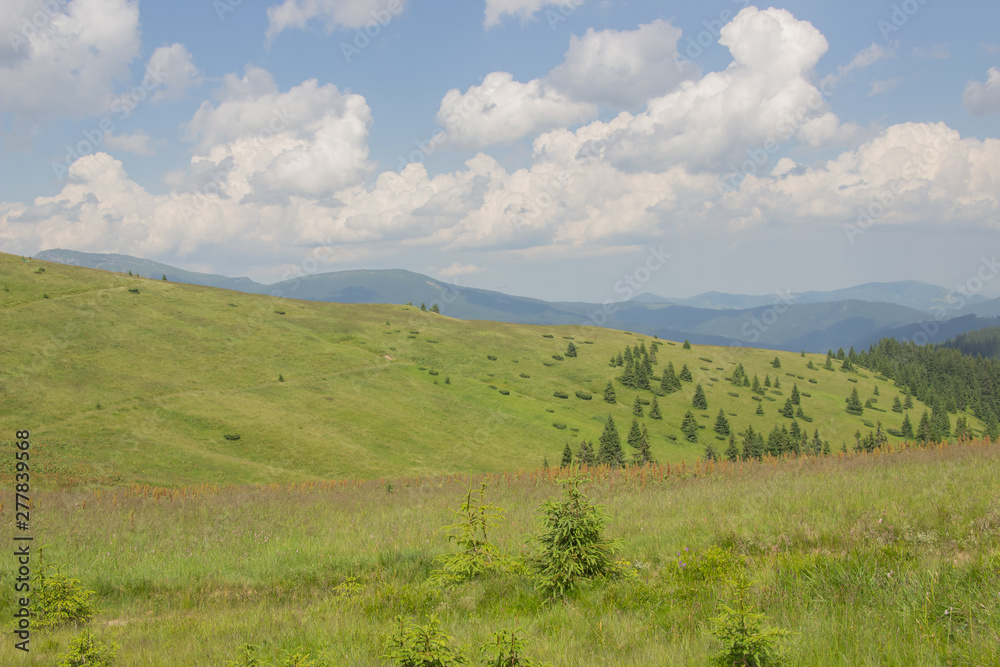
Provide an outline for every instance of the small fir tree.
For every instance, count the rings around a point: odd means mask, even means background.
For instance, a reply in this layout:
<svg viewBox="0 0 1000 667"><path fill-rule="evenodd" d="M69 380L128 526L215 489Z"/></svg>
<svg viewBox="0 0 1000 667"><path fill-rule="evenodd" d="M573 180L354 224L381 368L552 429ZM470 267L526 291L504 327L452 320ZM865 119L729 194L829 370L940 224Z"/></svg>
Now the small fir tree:
<svg viewBox="0 0 1000 667"><path fill-rule="evenodd" d="M681 430L688 442L697 442L698 438L698 426L697 421L694 415L691 411L687 411L683 418Z"/></svg>
<svg viewBox="0 0 1000 667"><path fill-rule="evenodd" d="M657 397L653 396L652 405L649 415L650 418L660 420L662 419L662 415L659 407Z"/></svg>
<svg viewBox="0 0 1000 667"><path fill-rule="evenodd" d="M644 415L643 408L638 395L637 395L634 402L633 407L633 415L637 417L643 417Z"/></svg>
<svg viewBox="0 0 1000 667"><path fill-rule="evenodd" d="M571 340L567 346L565 353L565 357L577 357L577 348Z"/></svg>
<svg viewBox="0 0 1000 667"><path fill-rule="evenodd" d="M692 406L696 409L704 410L708 408L707 398L700 382L696 387L692 400Z"/></svg>
<svg viewBox="0 0 1000 667"><path fill-rule="evenodd" d="M604 399L606 403L612 404L616 404L616 395L613 384L611 380L609 380L604 391Z"/></svg>
<svg viewBox="0 0 1000 667"><path fill-rule="evenodd" d="M684 364L678 376L680 380L688 382L693 382L693 377L691 372L685 364Z"/></svg>
<svg viewBox="0 0 1000 667"><path fill-rule="evenodd" d="M621 446L620 437L612 416L609 415L606 425L599 442L599 449L597 455L597 463L604 464L613 467L620 467L624 465L624 455Z"/></svg>
<svg viewBox="0 0 1000 667"><path fill-rule="evenodd" d="M720 408L714 424L714 431L720 435L725 436L730 434L730 427L723 410Z"/></svg>

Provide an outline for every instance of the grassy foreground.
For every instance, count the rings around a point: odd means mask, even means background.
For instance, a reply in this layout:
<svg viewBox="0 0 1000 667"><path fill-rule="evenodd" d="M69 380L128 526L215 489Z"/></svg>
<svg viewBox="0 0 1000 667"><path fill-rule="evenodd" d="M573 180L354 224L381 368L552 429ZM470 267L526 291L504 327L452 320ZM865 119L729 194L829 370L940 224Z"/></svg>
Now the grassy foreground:
<svg viewBox="0 0 1000 667"><path fill-rule="evenodd" d="M591 583L564 601L545 602L528 575L499 575L440 590L426 584L435 556L454 551L440 531L474 479L456 475L384 482L318 483L278 486L152 488L37 493L32 518L40 544L50 545L47 555L96 592L100 613L88 624L102 640L119 643L119 665L225 665L245 641L258 644L264 661L276 661L297 650L333 665L381 665L380 650L398 615L420 622L437 613L445 630L466 647L478 647L496 630L522 627L529 637L528 654L556 665L703 665L716 646L707 629L721 602L733 602L729 580L743 570L752 582L751 598L772 625L795 632L786 645L790 665L996 665L1000 659L1000 444L977 442L895 452L724 465L720 468L596 470L586 492L610 511L607 534L620 540L630 577ZM537 531L537 506L559 493L552 470L487 476L487 499L508 511L494 534L497 545L511 554L527 554L526 538ZM0 665L53 665L77 630L67 627L35 633L30 659L15 654L10 637L0 644ZM10 590L13 563L0 558L0 585ZM10 524L11 493L4 493L1 515ZM0 613L11 619L10 596L4 595Z"/></svg>

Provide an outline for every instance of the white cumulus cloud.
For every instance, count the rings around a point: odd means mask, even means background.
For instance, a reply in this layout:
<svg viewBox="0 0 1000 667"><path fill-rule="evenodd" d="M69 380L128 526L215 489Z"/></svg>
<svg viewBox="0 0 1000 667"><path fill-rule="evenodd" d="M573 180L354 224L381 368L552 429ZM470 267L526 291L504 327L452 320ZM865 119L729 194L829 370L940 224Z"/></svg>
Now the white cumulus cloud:
<svg viewBox="0 0 1000 667"><path fill-rule="evenodd" d="M993 67L989 69L986 82L968 81L963 94L963 103L968 110L975 115L982 115L990 113L1000 112L1000 67Z"/></svg>
<svg viewBox="0 0 1000 667"><path fill-rule="evenodd" d="M583 4L586 0L486 0L484 24L486 29L499 24L505 15L519 16L522 21L526 21L534 17L534 15L544 7L550 6L557 8L549 11L556 11L568 13Z"/></svg>
<svg viewBox="0 0 1000 667"><path fill-rule="evenodd" d="M268 24L266 36L270 42L282 32L290 28L303 29L312 21L317 20L321 21L327 30L331 31L338 27L351 28L362 28L370 24L384 26L404 10L408 0L286 0L280 4L267 8Z"/></svg>
<svg viewBox="0 0 1000 667"><path fill-rule="evenodd" d="M110 132L104 135L104 141L108 148L115 150L119 150L134 153L134 154L146 156L155 154L155 147L151 136L140 130L127 135L116 135Z"/></svg>
<svg viewBox="0 0 1000 667"><path fill-rule="evenodd" d="M193 62L192 56L185 46L179 43L175 43L169 46L160 47L155 50L148 61L147 70L154 74L159 83L159 87L153 95L153 101L176 101L182 98L187 90L191 87L201 83L202 77L200 72Z"/></svg>

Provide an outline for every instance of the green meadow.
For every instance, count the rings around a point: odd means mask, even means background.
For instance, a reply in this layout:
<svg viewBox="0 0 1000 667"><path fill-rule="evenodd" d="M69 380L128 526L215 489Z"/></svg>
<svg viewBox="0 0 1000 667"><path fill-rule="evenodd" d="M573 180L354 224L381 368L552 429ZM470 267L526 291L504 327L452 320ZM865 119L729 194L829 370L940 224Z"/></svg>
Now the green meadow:
<svg viewBox="0 0 1000 667"><path fill-rule="evenodd" d="M0 417L0 435L12 439L15 429L28 429L37 445L38 485L67 487L143 483L166 486L206 483L263 483L450 473L483 473L558 464L566 442L576 451L582 439L596 443L610 414L625 440L637 395L648 402L654 395L616 385L616 405L603 401L604 387L623 370L609 366L611 357L636 344L652 347L651 338L588 326L536 326L457 320L404 305L349 305L284 299L178 284L0 254L0 384L5 408ZM694 378L679 391L658 399L663 419L642 419L650 433L652 455L661 463L699 460L710 442L720 451L726 444L711 430L721 408L735 433L750 425L766 434L777 424L791 424L778 413L795 384L802 395L803 429L828 441L833 452L854 444L856 432L872 428L899 429L904 415L889 410L898 388L866 371L824 370L825 355L697 345L685 350L679 342L659 341L656 375L671 361L678 372L686 364ZM749 376L781 381L761 398L764 414L758 415L751 390L726 381L739 363ZM693 411L701 428L697 443L688 442L679 429L698 383L704 387L709 408ZM845 400L853 389L877 402L858 417L845 412ZM915 427L925 406L916 401L909 417ZM974 416L966 415L975 434L984 427ZM571 340L579 351L575 359L564 354Z"/></svg>
<svg viewBox="0 0 1000 667"><path fill-rule="evenodd" d="M320 303L237 293L0 255L0 514L15 545L15 432L30 430L31 528L37 577L39 547L48 566L92 594L93 617L32 629L30 653L17 651L11 631L0 645L0 665L57 665L83 630L117 648L115 665L339 666L404 664L385 659L386 642L402 626L436 622L468 664L485 664L479 651L494 632L519 630L527 657L552 665L706 665L721 646L712 620L739 606L787 636L777 642L783 665L1000 665L1000 445L982 438L921 448L891 435L885 449L854 452L856 431L899 429L904 416L889 409L900 389L866 370L825 369L826 355L693 345L585 326L533 326L457 320L412 306ZM586 469L581 489L607 512L603 533L617 543L613 572L587 579L564 597L548 596L530 562L539 553L540 507L564 492L559 480L582 471L559 468L564 445L599 440L609 414L625 441L637 397L651 403L655 394L615 385L616 403L604 402L604 388L623 368L610 366L611 357L636 344L657 351L656 375L670 363L693 374L679 391L657 398L663 419L644 417L655 465ZM733 432L792 424L778 412L796 386L801 396L799 425L830 443L831 455L704 462L705 446L726 447L712 427L721 408ZM459 552L447 529L466 495L484 483L485 500L501 509L488 541L513 565L449 585L434 582L443 557ZM17 567L12 546L0 560L0 611L12 631ZM737 366L771 385L759 398L728 380ZM682 418L691 409L700 427L693 443L681 433ZM845 399L854 390L872 406L848 415ZM696 385L704 387L708 409L691 407ZM908 415L914 427L926 406L916 400ZM964 414L976 436L985 426L970 414Z"/></svg>

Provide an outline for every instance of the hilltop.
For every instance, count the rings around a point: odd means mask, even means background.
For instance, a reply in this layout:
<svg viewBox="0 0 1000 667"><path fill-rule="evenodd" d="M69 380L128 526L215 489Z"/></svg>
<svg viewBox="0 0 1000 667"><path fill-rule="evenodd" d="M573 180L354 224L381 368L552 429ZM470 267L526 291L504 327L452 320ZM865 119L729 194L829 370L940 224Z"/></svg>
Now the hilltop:
<svg viewBox="0 0 1000 667"><path fill-rule="evenodd" d="M826 356L733 347L691 346L621 331L581 326L542 326L458 320L410 306L324 303L275 298L0 255L0 370L6 409L0 420L4 434L26 427L40 443L40 478L66 484L114 484L133 482L174 485L204 482L265 483L351 477L368 478L453 472L476 473L558 464L564 445L598 440L610 414L625 442L637 396L651 402L653 393L628 389L615 380L616 405L602 400L607 382L623 372L608 362L629 345L658 348L657 375L670 362L678 372L685 364L694 376L678 392L657 398L664 419L642 418L650 433L652 455L661 462L693 462L703 456L706 444L725 447L712 429L720 408L736 433L750 425L767 435L775 424L791 426L778 412L796 384L807 421L796 420L811 435L816 429L835 451L880 421L885 429L899 430L903 416L888 409L898 392L891 382L865 371L825 370ZM781 381L756 402L750 390L727 381L738 364L751 377ZM686 411L692 410L701 428L696 443L687 442L680 428ZM862 401L875 401L861 416L845 413L845 400L856 387ZM706 394L708 409L692 409L692 394L699 383ZM914 426L925 406L917 401L909 414ZM984 425L966 414L974 434ZM571 341L579 352L575 358L564 355Z"/></svg>

